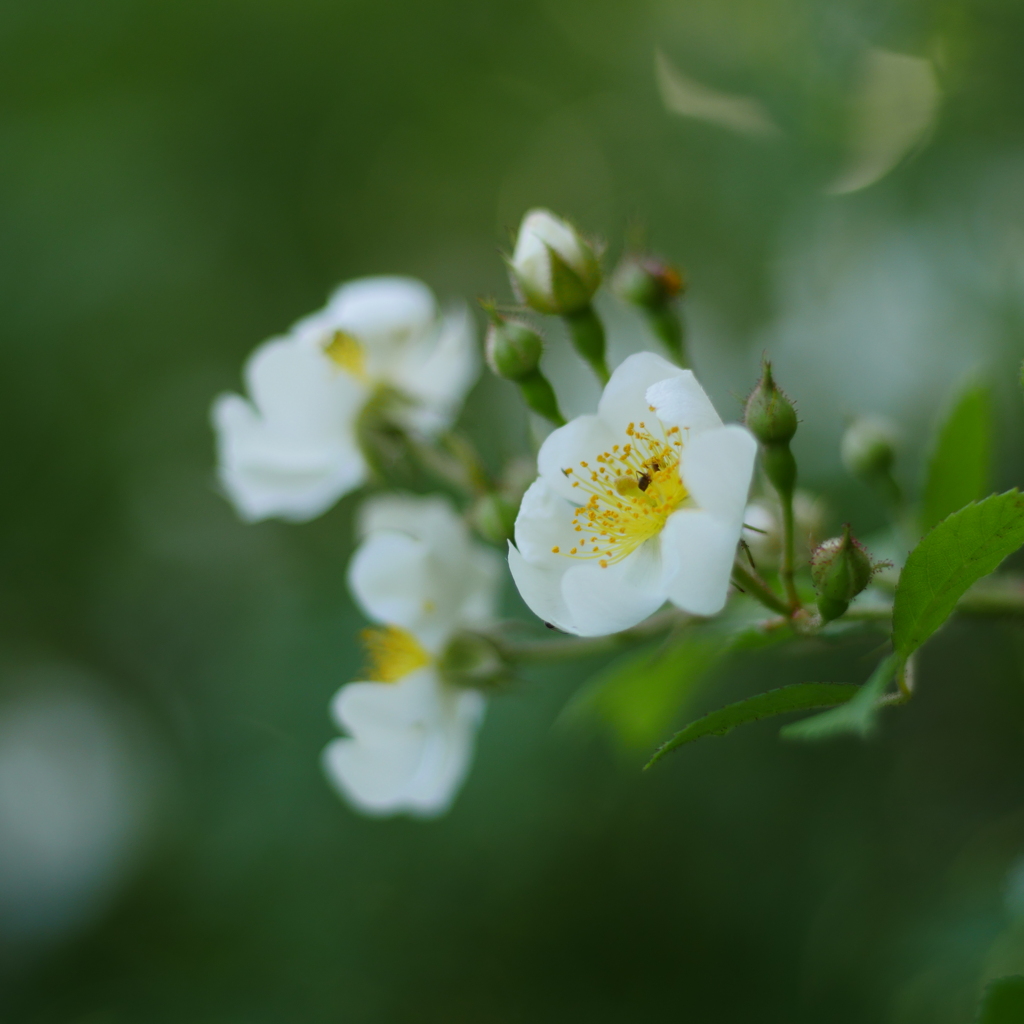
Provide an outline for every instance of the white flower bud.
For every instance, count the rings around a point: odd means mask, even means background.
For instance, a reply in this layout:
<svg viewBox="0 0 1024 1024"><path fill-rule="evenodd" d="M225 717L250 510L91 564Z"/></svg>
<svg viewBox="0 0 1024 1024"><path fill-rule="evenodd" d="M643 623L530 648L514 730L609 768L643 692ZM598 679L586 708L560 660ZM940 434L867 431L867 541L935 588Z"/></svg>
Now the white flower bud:
<svg viewBox="0 0 1024 1024"><path fill-rule="evenodd" d="M867 416L855 420L844 433L841 444L841 455L844 465L851 474L858 477L870 478L890 473L894 461L897 432L891 421L879 416Z"/></svg>
<svg viewBox="0 0 1024 1024"><path fill-rule="evenodd" d="M571 314L587 307L601 283L601 268L595 252L572 225L546 210L538 209L528 212L522 220L510 266L513 285L525 303L539 312L562 316Z"/></svg>

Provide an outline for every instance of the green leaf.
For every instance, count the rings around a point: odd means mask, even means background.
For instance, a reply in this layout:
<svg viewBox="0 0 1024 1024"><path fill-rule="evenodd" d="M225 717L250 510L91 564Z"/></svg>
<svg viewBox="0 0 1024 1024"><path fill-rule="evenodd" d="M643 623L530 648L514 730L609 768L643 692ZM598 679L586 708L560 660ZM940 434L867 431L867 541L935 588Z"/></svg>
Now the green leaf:
<svg viewBox="0 0 1024 1024"><path fill-rule="evenodd" d="M573 697L560 716L561 723L572 724L597 720L610 728L625 749L650 748L665 731L682 706L708 672L728 649L720 636L687 633L668 645L635 651L621 657L595 676Z"/></svg>
<svg viewBox="0 0 1024 1024"><path fill-rule="evenodd" d="M987 987L976 1024L1020 1024L1024 1019L1024 976L1014 975L995 980Z"/></svg>
<svg viewBox="0 0 1024 1024"><path fill-rule="evenodd" d="M927 532L950 514L985 496L989 492L992 446L992 397L988 386L974 384L961 393L938 431L928 464L920 517L922 531Z"/></svg>
<svg viewBox="0 0 1024 1024"><path fill-rule="evenodd" d="M780 731L780 736L787 740L812 741L829 739L839 735L850 734L866 738L874 732L880 699L900 664L898 656L891 655L880 663L864 685L860 687L853 698L841 706L783 727Z"/></svg>
<svg viewBox="0 0 1024 1024"><path fill-rule="evenodd" d="M960 598L974 582L995 570L1002 561L1024 544L1024 497L1015 489L968 506L949 516L928 533L910 554L900 576L893 608L893 642L897 652L904 660L917 649L946 621Z"/></svg>
<svg viewBox="0 0 1024 1024"><path fill-rule="evenodd" d="M851 700L860 692L861 687L854 685L823 683L806 683L786 686L763 693L712 712L688 725L656 751L645 768L649 768L668 753L703 737L724 735L737 726L789 712L835 706Z"/></svg>

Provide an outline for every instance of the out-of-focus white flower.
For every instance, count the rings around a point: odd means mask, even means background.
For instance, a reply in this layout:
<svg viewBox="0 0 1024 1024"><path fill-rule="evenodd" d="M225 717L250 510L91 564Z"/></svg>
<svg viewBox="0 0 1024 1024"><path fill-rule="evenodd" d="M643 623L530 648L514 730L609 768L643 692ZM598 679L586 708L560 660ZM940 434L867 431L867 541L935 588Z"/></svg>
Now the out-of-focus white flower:
<svg viewBox="0 0 1024 1024"><path fill-rule="evenodd" d="M386 391L396 395L389 414L408 430L429 435L450 425L479 370L479 358L472 321L464 308L440 316L432 291L419 281L398 277L373 277L352 281L338 288L323 309L296 323L287 336L270 340L254 350L243 371L250 398L228 393L217 397L211 413L218 439L219 479L241 516L251 522L274 516L297 522L313 519L367 479L368 467L357 440L357 420L370 400Z"/></svg>
<svg viewBox="0 0 1024 1024"><path fill-rule="evenodd" d="M567 315L587 307L601 283L600 264L593 249L572 225L545 209L534 209L525 215L520 227L510 265L513 284L525 302L539 312L555 315Z"/></svg>
<svg viewBox="0 0 1024 1024"><path fill-rule="evenodd" d="M366 680L343 685L332 702L332 716L348 737L334 740L323 752L324 771L342 795L359 809L372 814L409 813L424 817L446 812L468 771L476 730L484 713L485 697L478 691L448 684L439 670L447 649L460 630L480 630L494 620L502 562L496 553L472 541L465 525L446 500L436 497L386 496L364 505L361 528L365 538L355 553L349 571L349 586L368 617L381 625L363 632L370 663Z"/></svg>
<svg viewBox="0 0 1024 1024"><path fill-rule="evenodd" d="M605 388L596 415L582 415L548 436L538 456L539 478L525 494L515 528L516 545L509 547L509 565L522 597L536 614L564 631L585 636L611 634L639 623L668 600L693 614L712 615L725 605L757 448L751 433L739 425L724 425L694 375L651 353L638 353L622 362Z"/></svg>

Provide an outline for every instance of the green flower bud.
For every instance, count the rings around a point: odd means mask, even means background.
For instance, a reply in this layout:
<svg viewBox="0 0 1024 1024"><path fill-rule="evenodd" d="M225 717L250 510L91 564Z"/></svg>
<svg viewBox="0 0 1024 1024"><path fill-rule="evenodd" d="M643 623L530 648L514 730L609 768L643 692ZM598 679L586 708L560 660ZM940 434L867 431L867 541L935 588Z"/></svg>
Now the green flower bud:
<svg viewBox="0 0 1024 1024"><path fill-rule="evenodd" d="M503 549L513 537L515 520L518 510L518 502L514 503L496 492L488 492L478 498L470 510L469 517L471 524L484 539Z"/></svg>
<svg viewBox="0 0 1024 1024"><path fill-rule="evenodd" d="M613 276L612 288L621 300L646 309L658 309L686 290L686 278L681 270L652 256L628 255L622 259Z"/></svg>
<svg viewBox="0 0 1024 1024"><path fill-rule="evenodd" d="M493 642L486 637L473 633L459 633L451 640L441 655L438 666L441 677L450 686L479 689L494 689L511 680L510 668Z"/></svg>
<svg viewBox="0 0 1024 1024"><path fill-rule="evenodd" d="M528 212L522 222L509 266L513 287L525 303L538 312L561 316L569 316L588 307L602 280L600 263L594 249L572 225L546 210L539 209Z"/></svg>
<svg viewBox="0 0 1024 1024"><path fill-rule="evenodd" d="M845 431L841 444L841 455L843 463L852 475L869 479L889 475L895 459L895 428L882 417L873 416L857 418Z"/></svg>
<svg viewBox="0 0 1024 1024"><path fill-rule="evenodd" d="M543 342L538 333L521 321L496 317L488 328L485 346L486 358L489 366L496 375L512 381L519 381L537 371L543 350Z"/></svg>
<svg viewBox="0 0 1024 1024"><path fill-rule="evenodd" d="M789 399L776 385L772 374L770 361L765 360L762 365L762 376L747 400L745 412L745 425L764 446L787 444L795 434L798 424L795 408Z"/></svg>
<svg viewBox="0 0 1024 1024"><path fill-rule="evenodd" d="M851 600L864 590L869 584L875 569L869 555L862 545L853 537L847 523L841 536L827 540L818 547L812 556L811 574L818 596L818 607L823 619L828 622L844 614Z"/></svg>

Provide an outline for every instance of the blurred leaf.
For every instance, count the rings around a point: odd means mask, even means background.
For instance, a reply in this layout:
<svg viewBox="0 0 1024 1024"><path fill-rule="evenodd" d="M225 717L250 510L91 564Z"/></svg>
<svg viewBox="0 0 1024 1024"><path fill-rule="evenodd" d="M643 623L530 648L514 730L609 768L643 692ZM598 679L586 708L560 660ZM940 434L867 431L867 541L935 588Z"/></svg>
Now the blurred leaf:
<svg viewBox="0 0 1024 1024"><path fill-rule="evenodd" d="M995 570L1002 561L1024 544L1024 497L1015 489L968 506L949 516L928 533L910 554L900 576L893 608L893 641L897 653L905 659L918 648L946 621L960 598L974 582Z"/></svg>
<svg viewBox="0 0 1024 1024"><path fill-rule="evenodd" d="M923 141L933 127L942 94L930 60L873 48L866 52L860 80L851 99L851 117L847 165L827 191L832 194L846 194L869 186L889 173L915 145Z"/></svg>
<svg viewBox="0 0 1024 1024"><path fill-rule="evenodd" d="M645 768L649 768L662 757L680 747L703 737L724 735L737 726L788 712L834 706L855 698L863 688L855 685L823 683L807 683L792 685L769 691L714 711L689 724L655 752Z"/></svg>
<svg viewBox="0 0 1024 1024"><path fill-rule="evenodd" d="M892 654L880 663L865 684L857 689L856 695L846 703L829 711L791 724L780 729L780 736L788 740L811 741L823 740L850 733L866 739L874 730L879 706L878 701L893 678L899 663L898 655Z"/></svg>
<svg viewBox="0 0 1024 1024"><path fill-rule="evenodd" d="M948 516L973 501L979 501L989 492L992 440L991 392L987 386L974 384L961 393L938 432L928 466L921 511L921 530L927 532Z"/></svg>
<svg viewBox="0 0 1024 1024"><path fill-rule="evenodd" d="M667 646L630 653L618 659L594 677L574 695L560 716L562 723L577 723L596 719L609 726L624 749L650 747L664 732L675 715L708 671L727 651L728 645L722 638L705 634L687 633Z"/></svg>
<svg viewBox="0 0 1024 1024"><path fill-rule="evenodd" d="M976 1024L1021 1024L1024 1020L1024 976L1017 975L1005 977L992 982L986 989Z"/></svg>
<svg viewBox="0 0 1024 1024"><path fill-rule="evenodd" d="M731 94L714 89L684 75L672 64L660 49L655 50L655 68L659 90L666 108L673 113L711 123L743 134L766 137L781 135L780 130L764 106L756 98Z"/></svg>

